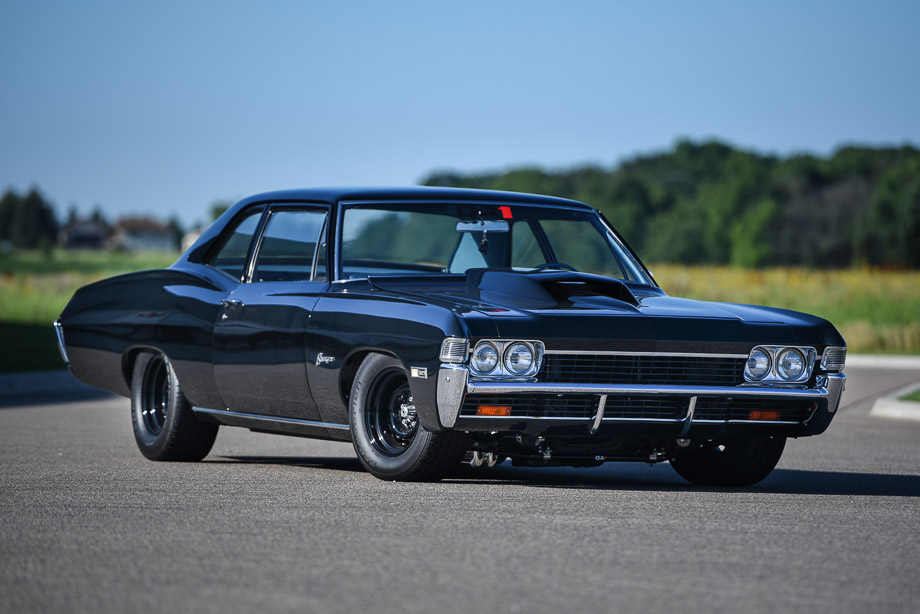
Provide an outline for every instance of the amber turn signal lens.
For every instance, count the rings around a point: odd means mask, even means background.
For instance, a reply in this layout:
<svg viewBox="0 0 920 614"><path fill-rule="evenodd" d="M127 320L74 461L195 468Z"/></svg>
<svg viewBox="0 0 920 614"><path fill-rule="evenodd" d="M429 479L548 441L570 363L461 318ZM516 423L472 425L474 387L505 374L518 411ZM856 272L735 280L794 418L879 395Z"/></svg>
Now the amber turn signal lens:
<svg viewBox="0 0 920 614"><path fill-rule="evenodd" d="M749 420L768 421L775 421L780 419L780 411L771 411L755 410L750 412L749 416Z"/></svg>
<svg viewBox="0 0 920 614"><path fill-rule="evenodd" d="M477 409L476 416L511 416L511 406L491 405L480 405Z"/></svg>

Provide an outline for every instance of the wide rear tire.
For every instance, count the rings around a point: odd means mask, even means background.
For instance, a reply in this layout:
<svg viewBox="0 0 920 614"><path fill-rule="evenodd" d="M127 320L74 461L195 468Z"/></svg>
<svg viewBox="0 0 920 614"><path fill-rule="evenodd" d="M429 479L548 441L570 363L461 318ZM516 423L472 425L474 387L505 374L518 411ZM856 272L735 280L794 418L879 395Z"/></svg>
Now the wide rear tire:
<svg viewBox="0 0 920 614"><path fill-rule="evenodd" d="M747 486L755 484L767 477L777 464L784 449L786 438L779 436L759 436L761 437L733 438L718 442L709 442L691 447L681 452L671 461L671 465L680 476L694 484L712 486Z"/></svg>
<svg viewBox="0 0 920 614"><path fill-rule="evenodd" d="M462 433L448 431L432 432L425 429L418 421L405 370L401 362L394 358L379 354L370 354L358 369L349 400L349 415L353 444L358 458L367 471L380 479L399 481L432 481L440 479L456 467L462 458L468 443Z"/></svg>
<svg viewBox="0 0 920 614"><path fill-rule="evenodd" d="M199 461L207 455L212 447L218 431L218 425L198 421L182 391L174 371L167 358L163 355L145 352L136 358L132 378L132 401L131 406L132 424L137 445L142 454L148 459L158 461Z"/></svg>

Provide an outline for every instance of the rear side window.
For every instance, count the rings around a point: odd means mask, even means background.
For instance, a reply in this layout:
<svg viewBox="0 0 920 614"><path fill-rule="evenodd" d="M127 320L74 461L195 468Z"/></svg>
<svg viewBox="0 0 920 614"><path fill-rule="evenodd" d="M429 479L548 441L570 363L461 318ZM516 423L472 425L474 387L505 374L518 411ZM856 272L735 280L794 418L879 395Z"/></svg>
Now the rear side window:
<svg viewBox="0 0 920 614"><path fill-rule="evenodd" d="M239 220L235 228L226 237L223 244L207 263L211 266L225 272L238 280L242 280L250 245L258 226L262 210L257 209L251 211Z"/></svg>
<svg viewBox="0 0 920 614"><path fill-rule="evenodd" d="M300 210L284 210L272 212L262 238L255 264L254 281L306 281L311 279L318 248L322 247L322 237L326 216L325 212Z"/></svg>

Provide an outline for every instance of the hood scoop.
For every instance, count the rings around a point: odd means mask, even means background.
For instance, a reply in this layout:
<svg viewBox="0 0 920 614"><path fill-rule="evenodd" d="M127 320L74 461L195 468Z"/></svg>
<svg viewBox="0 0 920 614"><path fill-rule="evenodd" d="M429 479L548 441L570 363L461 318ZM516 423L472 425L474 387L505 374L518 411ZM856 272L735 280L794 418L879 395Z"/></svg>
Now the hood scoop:
<svg viewBox="0 0 920 614"><path fill-rule="evenodd" d="M522 272L510 270L482 269L470 269L468 273L468 294L486 303L501 304L522 308L551 308L571 303L573 298L605 297L636 307L640 304L626 284L618 280L592 274L564 271L544 271Z"/></svg>

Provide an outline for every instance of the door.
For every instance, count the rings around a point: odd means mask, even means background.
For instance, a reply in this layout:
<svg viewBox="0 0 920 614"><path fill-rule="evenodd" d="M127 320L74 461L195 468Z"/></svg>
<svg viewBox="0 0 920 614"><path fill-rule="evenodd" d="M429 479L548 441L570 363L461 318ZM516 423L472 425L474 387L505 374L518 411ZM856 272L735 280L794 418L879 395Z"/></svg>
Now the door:
<svg viewBox="0 0 920 614"><path fill-rule="evenodd" d="M260 238L256 241L249 270L244 273L244 280L223 301L214 329L214 370L215 380L226 408L238 412L304 419L318 419L319 415L310 393L307 377L305 340L308 321L320 294L328 289L324 255L327 212L325 208L286 205L271 207Z"/></svg>

